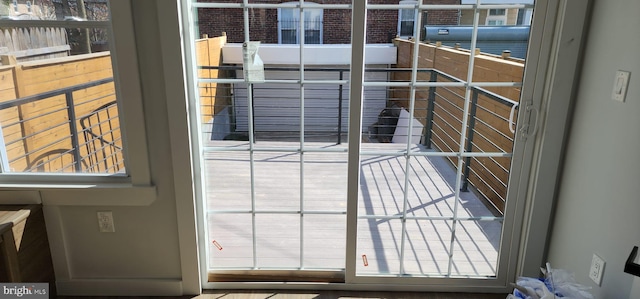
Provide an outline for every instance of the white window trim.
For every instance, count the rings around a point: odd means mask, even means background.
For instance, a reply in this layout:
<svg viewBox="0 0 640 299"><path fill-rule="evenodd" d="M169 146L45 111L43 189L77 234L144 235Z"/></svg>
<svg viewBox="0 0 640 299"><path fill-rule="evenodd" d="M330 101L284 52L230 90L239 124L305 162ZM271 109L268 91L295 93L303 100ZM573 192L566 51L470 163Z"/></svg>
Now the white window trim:
<svg viewBox="0 0 640 299"><path fill-rule="evenodd" d="M402 38L406 38L413 37L415 34L415 24L417 16L417 12L415 11L414 10L413 21L413 27L414 27L411 35L401 35L401 26L403 14L403 9L398 9L398 14L397 35L401 37ZM401 5L417 5L419 1L413 0L403 0L398 3Z"/></svg>
<svg viewBox="0 0 640 299"><path fill-rule="evenodd" d="M147 140L137 57L137 53L130 0L125 1L110 1L111 16L118 15L118 21L110 24L112 29L109 37L114 81L117 87L116 91L118 100L120 126L122 135L126 174L74 174L22 173L0 174L0 204L39 203L54 205L149 205L156 199L156 189L151 180ZM89 21L41 21L29 20L37 26L63 26L75 28L108 26L105 22ZM9 27L13 21L0 21L0 23L6 22ZM34 191L39 191L39 198L34 195Z"/></svg>
<svg viewBox="0 0 640 299"><path fill-rule="evenodd" d="M282 16L281 9L283 8L278 8L277 11L277 26L278 40L278 44L282 44L282 32L281 21ZM321 25L320 28L320 34L319 39L320 43L318 44L323 44L324 19L324 10L320 8L317 8L321 11L320 20ZM294 44L300 44L300 41L298 32L300 28L298 26L296 29L296 43ZM307 5L318 5L317 3L309 2L304 3ZM296 9L294 8L285 8L288 9ZM298 3L296 2L288 2L291 3ZM305 42L305 44L309 44L307 43ZM299 20L299 16L298 19L296 20Z"/></svg>
<svg viewBox="0 0 640 299"><path fill-rule="evenodd" d="M543 47L538 55L535 63L546 67L546 72L542 72L530 83L535 85L534 97L543 98L540 109L544 116L532 153L534 157L528 179L527 201L523 207L525 211L521 231L521 239L516 272L518 276L534 276L539 274L540 268L546 261L546 252L549 242L548 233L551 226L554 203L558 198L557 186L561 171L565 145L570 124L570 119L575 92L580 75L579 71L585 31L589 20L589 13L593 0L563 2L554 0L544 6L536 7L541 13L533 15L532 23L543 23L547 33L554 35L553 40ZM529 40L532 45L542 40L538 38Z"/></svg>

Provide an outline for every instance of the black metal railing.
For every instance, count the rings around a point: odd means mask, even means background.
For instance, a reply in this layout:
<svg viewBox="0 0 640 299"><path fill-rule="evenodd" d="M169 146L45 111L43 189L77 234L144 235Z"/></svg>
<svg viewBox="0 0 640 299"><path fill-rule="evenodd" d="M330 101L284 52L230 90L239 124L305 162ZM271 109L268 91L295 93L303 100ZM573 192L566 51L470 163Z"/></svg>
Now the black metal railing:
<svg viewBox="0 0 640 299"><path fill-rule="evenodd" d="M424 125L420 143L427 149L433 148L434 142L440 151L459 151L460 134L465 130L466 136L463 147L466 152L511 152L513 144L513 133L505 130L510 121L507 116L512 108L517 109L517 102L480 87L472 87L466 128L462 128L463 105L465 96L465 87L442 86L416 87L416 103L413 116ZM248 101L238 99L246 95L240 94L236 85L235 92L228 95L234 111L239 108L253 110L253 130L268 135L270 131L286 131L287 124L281 120L281 116L266 110L281 109L289 109L288 114L299 113L299 95L294 92L300 88L293 85L278 84L274 85L262 84L252 84L254 100L251 107L238 107L239 103L246 106ZM325 97L335 97L337 104L330 104L332 100L325 102L327 106L323 108L305 107L305 114L311 109L317 109L315 114L325 118L327 124L325 134L335 136L337 145L343 142L344 109L348 106L348 95L343 94L350 86L346 83L337 85L327 84L317 85L305 84L305 90L313 93L322 92ZM383 100L387 103L379 110L375 111L378 121L369 127L370 142L391 142L397 124L400 107L408 107L409 99L409 87L387 88ZM506 186L506 178L499 177L504 174L495 174L482 163L473 166L475 158L465 157L463 165L463 180L462 191L467 191L472 173L482 180L480 173L489 173L493 180L499 181ZM446 82L463 83L464 81L435 69L418 69L419 82ZM388 68L368 68L365 72L366 80L371 81L372 73L388 73L383 81L392 80L390 74L394 74L395 81L407 81L412 69ZM321 79L332 80L348 80L349 70L340 68L307 68L304 72L327 72ZM264 70L277 75L272 78L298 80L295 75L287 77L280 72L298 72L298 68L268 67ZM265 129L255 118L273 117L272 126L278 126L280 130L272 128ZM214 69L230 71L241 71L241 66L221 66L215 67L201 66L200 69ZM368 103L371 99L368 95L365 86L364 110L372 109ZM292 140L300 135L298 127L292 126L297 131L288 138ZM492 144L490 151L482 148L478 143ZM280 106L266 106L270 100L278 102ZM280 140L281 135L275 134L267 140ZM221 84L216 88L226 88L233 90L231 86ZM291 103L295 106L283 107L284 103ZM504 168L504 172L508 172L508 166L495 166ZM366 131L369 124L363 124L363 131ZM493 109L487 107L492 105L500 108ZM231 119L239 117L232 114ZM492 182L483 182L489 186ZM499 138L500 142L492 139ZM502 193L498 190L494 193Z"/></svg>
<svg viewBox="0 0 640 299"><path fill-rule="evenodd" d="M512 151L514 139L514 132L506 131L491 124L502 123L509 127L515 120L486 107L492 105L504 107L503 111L518 110L518 102L479 87L471 87L471 94L467 128L466 128L465 152L472 152L476 151L487 152L478 145L475 139L480 137L483 142L490 144L493 148L491 152L498 151L508 153ZM456 92L451 88L434 86L429 88L425 131L423 145L427 148L432 148L434 135L434 120L436 116L437 101L445 101L452 106L457 106L461 113L463 109L454 103L455 99L447 98L453 96L464 102L464 95ZM470 181L470 175L475 172L475 177L490 189L504 201L505 193L494 189L482 173L492 177L492 181L500 181L506 191L506 178L500 178L494 170L490 169L483 163L478 163L479 170L475 170L472 166L473 157L465 157L463 167L463 179L461 191L467 192ZM431 83L442 79L452 82L462 82L462 80L436 70L431 70ZM460 136L439 136L440 146L447 144L446 139L457 143ZM463 119L458 119L456 124L450 123L442 116L439 121L445 124L440 126L460 127ZM490 132L482 134L476 127L479 123ZM494 158L487 158L495 165L502 165ZM508 167L496 166L501 169L504 173L508 173ZM447 96L442 95L438 90L447 90ZM477 116L480 110L485 116L481 117ZM446 130L440 129L441 134L446 135ZM507 142L499 142L495 139L503 139ZM441 105L441 110L447 110ZM493 121L486 119L491 117ZM491 197L484 193L485 197ZM483 104L479 103L481 98Z"/></svg>
<svg viewBox="0 0 640 299"><path fill-rule="evenodd" d="M121 155L122 151L121 141L120 126L117 110L117 101L112 101L106 103L80 118L80 122L85 142L86 154L83 160L88 160L86 172L99 172L114 173L124 170L123 160Z"/></svg>
<svg viewBox="0 0 640 299"><path fill-rule="evenodd" d="M348 85L342 84L333 85L327 84L316 85L310 84L305 87L307 92L317 94L304 97L309 100L318 100L317 92L326 95L335 96L335 104L330 104L331 109L317 108L307 108L307 112L311 111L312 116L306 116L306 120L315 121L323 119L330 124L321 125L320 131L311 134L315 136L335 136L336 144L341 144L345 134L343 116L346 98L345 94L348 90ZM256 119L260 120L269 117L261 115L263 111L279 109L284 113L297 113L299 107L269 106L264 103L270 100L292 100L299 99L299 88L289 85L277 85L276 89L262 85L252 85L252 92L254 99L250 108L239 105L238 89L223 96L216 95L216 101L230 102L229 106L235 110L240 109L253 109L253 116L254 132L263 131L256 123ZM331 76L333 80L344 80L348 75L349 69L327 68L312 68L304 70L310 72L322 72L336 74ZM229 77L234 78L234 72L243 70L241 66L199 66L200 69L207 70L231 71ZM266 67L265 71L278 72L292 72L297 70L285 67ZM241 121L236 121L237 117L234 113L229 117L233 120L230 125L235 128ZM218 84L217 89L226 89L233 90L233 88L224 84ZM272 132L279 131L287 131L269 128L266 130ZM279 136L293 138L300 135L284 135ZM202 107L206 106L210 110L215 110L208 106L212 104L204 103ZM286 126L286 123L278 122L277 126ZM289 130L299 127L289 124ZM297 80L292 77L287 77L287 80ZM205 85L199 88L210 88ZM282 95L290 92L290 96ZM387 100L380 98L381 102ZM292 94L298 94L297 98Z"/></svg>
<svg viewBox="0 0 640 299"><path fill-rule="evenodd" d="M3 120L4 142L3 152L10 148L23 148L6 154L8 161L2 164L12 167L12 163L24 160L27 167L17 169L9 169L4 171L25 172L96 172L113 173L124 169L118 119L115 102L115 89L111 88L95 95L85 92L81 104L75 101L74 92L91 90L90 88L113 83L113 77L49 91L0 103L0 112L13 108L18 108L17 116ZM26 116L21 112L28 104L43 112L37 114L32 107L30 115ZM96 168L95 164L110 159L109 167ZM18 131L22 134L8 136L7 131ZM89 111L82 115L76 115L79 108ZM64 97L64 105L54 101L62 96ZM101 105L96 109L87 109L92 106ZM43 127L34 126L36 122ZM78 130L78 123L83 128ZM43 105L46 100L52 101ZM28 132L26 127L31 127ZM83 136L82 140L78 136Z"/></svg>

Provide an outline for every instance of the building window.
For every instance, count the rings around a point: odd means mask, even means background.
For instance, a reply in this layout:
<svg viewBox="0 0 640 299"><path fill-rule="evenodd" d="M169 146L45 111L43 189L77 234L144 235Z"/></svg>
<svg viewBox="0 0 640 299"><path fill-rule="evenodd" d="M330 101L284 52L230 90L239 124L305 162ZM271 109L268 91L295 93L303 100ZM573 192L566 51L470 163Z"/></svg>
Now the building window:
<svg viewBox="0 0 640 299"><path fill-rule="evenodd" d="M486 23L484 24L491 26L497 26L506 25L507 21L507 18L506 9L489 9L488 11L488 15L486 19Z"/></svg>
<svg viewBox="0 0 640 299"><path fill-rule="evenodd" d="M286 8L280 8L278 11L278 42L281 44L299 44L300 40L299 29L301 28L300 19L300 14L298 9ZM304 44L322 44L323 11L322 9L304 9Z"/></svg>
<svg viewBox="0 0 640 299"><path fill-rule="evenodd" d="M414 35L414 30L416 18L416 9L405 9L399 9L398 22L398 35L401 37L406 38L410 37ZM400 1L400 4L417 4L417 1Z"/></svg>
<svg viewBox="0 0 640 299"><path fill-rule="evenodd" d="M150 186L150 180L143 117L135 111L142 104L137 65L131 57L136 55L133 40L132 19L125 17L131 14L131 1L80 1L62 0L31 5L32 15L10 15L0 21L3 34L17 40L40 41L8 49L2 59L3 92L0 98L0 180L3 184L16 184L25 189L33 188L33 181L43 182L49 185L63 185L66 190L86 188L78 185L91 184L97 191L99 184L118 184L119 190L130 189L132 181L141 186ZM113 201L106 200L105 205Z"/></svg>
<svg viewBox="0 0 640 299"><path fill-rule="evenodd" d="M529 26L531 25L531 23L533 11L532 9L519 9L518 12L517 18L516 25Z"/></svg>
<svg viewBox="0 0 640 299"><path fill-rule="evenodd" d="M492 16L505 16L506 14L506 10L504 9L490 9L489 11L489 15Z"/></svg>

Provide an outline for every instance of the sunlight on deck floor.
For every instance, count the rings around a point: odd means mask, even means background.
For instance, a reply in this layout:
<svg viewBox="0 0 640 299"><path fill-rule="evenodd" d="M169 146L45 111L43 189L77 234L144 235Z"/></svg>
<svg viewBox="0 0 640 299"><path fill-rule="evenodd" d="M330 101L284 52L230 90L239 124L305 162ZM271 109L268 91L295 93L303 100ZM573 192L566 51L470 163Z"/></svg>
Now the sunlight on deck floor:
<svg viewBox="0 0 640 299"><path fill-rule="evenodd" d="M411 157L409 167L406 199L403 194L407 162L404 156L367 155L361 157L360 195L358 199L358 213L357 264L356 270L359 275L446 275L449 271L454 276L495 276L501 229L501 221L467 220L453 221L446 217L494 217L473 192L461 192L456 203L454 188L456 175L452 165L442 157ZM347 152L307 152L303 153L304 165L301 170L301 153L256 152L254 156L255 198L255 235L257 268L344 269L345 260L347 171ZM206 192L210 253L209 268L214 269L253 268L253 240L250 155L247 151L230 152L209 152L205 154ZM403 144L362 144L362 151L393 151L405 149ZM296 148L300 143L290 142L256 142L255 147ZM305 148L320 148L347 149L345 144L305 143ZM246 142L239 141L209 142L207 146L246 146ZM404 237L401 217L406 207L406 217L441 217L437 219L407 219ZM448 264L454 237L452 262ZM400 268L401 255L404 261L402 272ZM236 211L236 213L221 213L221 211Z"/></svg>

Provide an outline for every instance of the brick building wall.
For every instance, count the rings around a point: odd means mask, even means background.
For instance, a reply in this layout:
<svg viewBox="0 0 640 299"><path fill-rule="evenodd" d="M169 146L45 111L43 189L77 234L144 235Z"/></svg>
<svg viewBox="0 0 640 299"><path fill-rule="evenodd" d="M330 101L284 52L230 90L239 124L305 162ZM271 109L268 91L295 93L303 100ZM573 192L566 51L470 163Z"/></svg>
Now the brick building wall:
<svg viewBox="0 0 640 299"><path fill-rule="evenodd" d="M206 34L212 37L220 36L223 32L227 32L227 42L232 43L240 43L244 41L244 32L243 13L242 9L222 9L198 8L198 25L200 35ZM323 13L323 27L322 40L324 44L349 44L351 40L351 10L325 9ZM397 33L398 19L398 10L369 10L367 16L367 43L390 43ZM250 39L267 43L278 43L278 14L277 9L249 9L250 29ZM458 25L459 14L457 10L435 10L426 12L426 24L433 25ZM312 0L319 4L344 4L351 3L351 0ZM459 4L461 0L422 0L426 3L439 4ZM397 4L400 0L368 0L372 4ZM281 3L290 2L290 0L252 0L252 3ZM218 2L237 3L242 0L208 0L203 2Z"/></svg>
<svg viewBox="0 0 640 299"><path fill-rule="evenodd" d="M460 14L459 10L430 10L426 12L427 18L426 25L459 25L459 20ZM422 0L426 4L450 4L448 5L460 4L460 0ZM425 23L423 20L423 26Z"/></svg>

